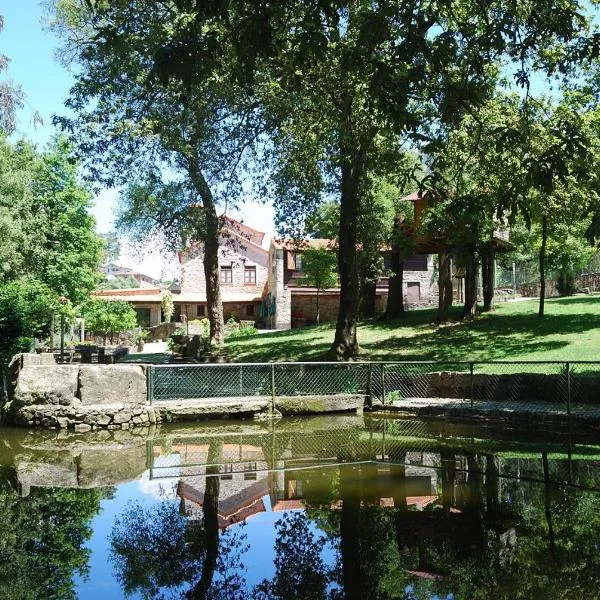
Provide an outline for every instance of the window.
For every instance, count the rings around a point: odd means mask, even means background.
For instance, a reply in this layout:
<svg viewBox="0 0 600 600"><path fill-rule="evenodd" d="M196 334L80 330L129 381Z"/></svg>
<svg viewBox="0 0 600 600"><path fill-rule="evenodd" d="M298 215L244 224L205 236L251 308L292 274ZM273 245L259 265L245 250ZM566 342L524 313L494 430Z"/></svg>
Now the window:
<svg viewBox="0 0 600 600"><path fill-rule="evenodd" d="M256 284L256 267L254 266L246 266L244 269L244 283L247 284Z"/></svg>
<svg viewBox="0 0 600 600"><path fill-rule="evenodd" d="M302 255L300 254L296 254L295 257L295 268L297 272L302 272Z"/></svg>
<svg viewBox="0 0 600 600"><path fill-rule="evenodd" d="M248 304L250 305L246 305L246 316L251 317L255 316L254 315L254 305L252 304Z"/></svg>
<svg viewBox="0 0 600 600"><path fill-rule="evenodd" d="M232 284L233 280L232 275L232 268L231 266L227 267L222 266L220 272L220 283L223 284Z"/></svg>
<svg viewBox="0 0 600 600"><path fill-rule="evenodd" d="M404 260L404 271L427 271L427 255L421 254L417 254L411 256Z"/></svg>
<svg viewBox="0 0 600 600"><path fill-rule="evenodd" d="M206 314L206 306L204 305L197 305L197 316L205 316Z"/></svg>

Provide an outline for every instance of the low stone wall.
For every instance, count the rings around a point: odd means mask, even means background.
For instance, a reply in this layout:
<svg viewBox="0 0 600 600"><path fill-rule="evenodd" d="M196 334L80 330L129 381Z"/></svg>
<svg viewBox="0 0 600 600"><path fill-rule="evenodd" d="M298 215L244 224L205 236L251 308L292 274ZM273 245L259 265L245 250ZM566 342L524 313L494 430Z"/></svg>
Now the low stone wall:
<svg viewBox="0 0 600 600"><path fill-rule="evenodd" d="M3 409L6 421L17 425L64 429L72 428L79 432L100 428L113 429L126 429L132 426L142 426L155 422L155 412L147 402L147 392L145 368L139 365L64 365L52 364L42 355L22 355L13 365L12 385L9 391L9 400Z"/></svg>
<svg viewBox="0 0 600 600"><path fill-rule="evenodd" d="M493 375L478 373L471 375L467 372L456 372L450 371L401 375L396 373L386 388L386 394L401 389L403 396L418 398L465 398L470 399L472 394L474 400L488 400L509 401L513 399L536 401L566 402L568 395L566 377L558 374L510 373ZM569 385L572 402L600 406L600 377L573 374Z"/></svg>

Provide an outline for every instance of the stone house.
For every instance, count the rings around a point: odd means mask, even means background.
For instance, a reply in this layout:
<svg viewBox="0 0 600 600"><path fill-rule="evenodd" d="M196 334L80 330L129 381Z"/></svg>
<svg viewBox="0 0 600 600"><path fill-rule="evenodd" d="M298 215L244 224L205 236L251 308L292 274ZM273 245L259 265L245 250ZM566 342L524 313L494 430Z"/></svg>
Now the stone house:
<svg viewBox="0 0 600 600"><path fill-rule="evenodd" d="M223 229L219 258L221 292L225 319L232 316L239 320L252 320L267 328L284 329L315 323L317 289L303 284L302 252L310 247L335 249L332 240L320 239L305 240L299 243L289 240L273 239L265 249L265 233L228 218ZM203 247L196 244L179 253L181 272L180 291L173 293L176 321L184 316L189 320L206 317L206 283L203 264ZM437 290L431 256L415 255L405 261L404 283L405 301L409 306L428 304L435 300ZM111 300L125 300L132 303L137 313L140 326L152 326L161 323L161 289L154 288L97 291L96 296ZM320 292L320 315L322 321L334 321L337 317L340 291L338 287ZM382 312L386 307L388 279L383 276L376 285L376 311ZM389 252L383 249L384 263L389 263Z"/></svg>

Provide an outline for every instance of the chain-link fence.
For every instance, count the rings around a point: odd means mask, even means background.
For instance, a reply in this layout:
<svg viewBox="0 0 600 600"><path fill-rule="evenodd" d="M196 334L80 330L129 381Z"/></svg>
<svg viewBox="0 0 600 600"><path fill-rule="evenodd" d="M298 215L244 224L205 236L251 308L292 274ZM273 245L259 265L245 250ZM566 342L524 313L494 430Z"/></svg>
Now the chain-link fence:
<svg viewBox="0 0 600 600"><path fill-rule="evenodd" d="M542 412L548 414L589 415L600 414L600 362L513 362L507 361L454 362L405 362L295 363L185 365L160 365L148 367L148 396L151 401L222 398L257 398L316 397L363 396L366 405L421 406L425 403L482 410L508 410L526 413Z"/></svg>
<svg viewBox="0 0 600 600"><path fill-rule="evenodd" d="M260 397L366 395L368 391L370 375L370 363L293 363L241 364L218 364L173 366L169 365L149 367L149 400L162 400L181 399Z"/></svg>

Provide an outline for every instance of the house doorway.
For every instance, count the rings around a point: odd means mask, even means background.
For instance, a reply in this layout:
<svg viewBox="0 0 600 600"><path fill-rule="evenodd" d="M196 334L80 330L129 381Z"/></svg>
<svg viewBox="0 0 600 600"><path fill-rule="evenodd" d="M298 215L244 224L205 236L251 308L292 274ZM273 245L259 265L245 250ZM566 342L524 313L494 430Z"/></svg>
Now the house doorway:
<svg viewBox="0 0 600 600"><path fill-rule="evenodd" d="M407 304L420 304L420 282L407 282Z"/></svg>

